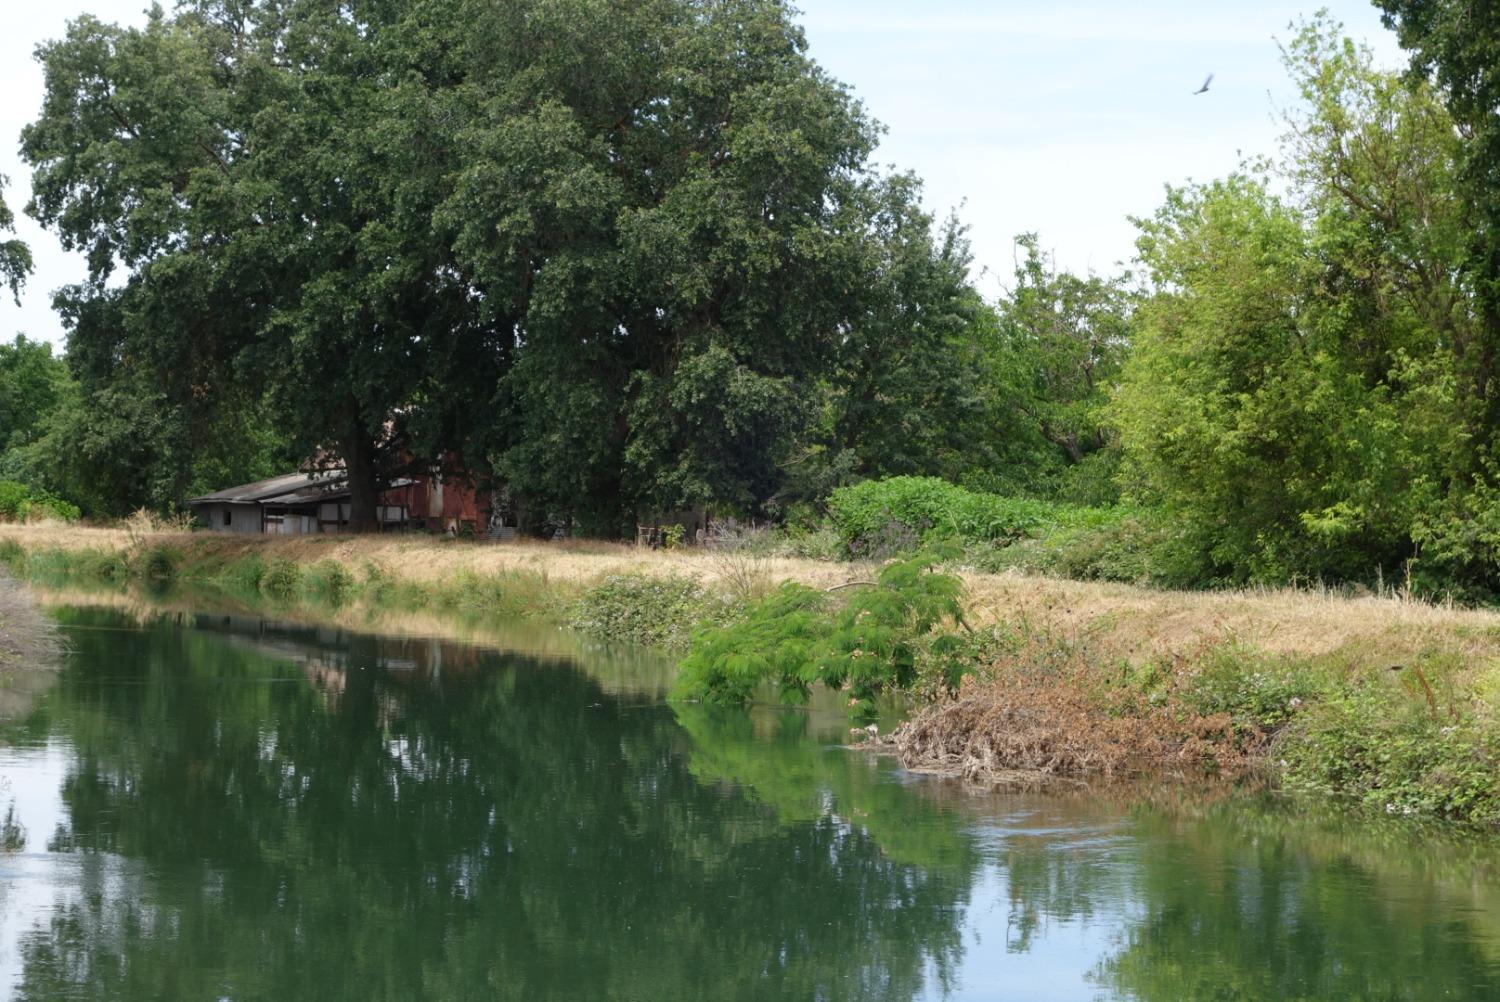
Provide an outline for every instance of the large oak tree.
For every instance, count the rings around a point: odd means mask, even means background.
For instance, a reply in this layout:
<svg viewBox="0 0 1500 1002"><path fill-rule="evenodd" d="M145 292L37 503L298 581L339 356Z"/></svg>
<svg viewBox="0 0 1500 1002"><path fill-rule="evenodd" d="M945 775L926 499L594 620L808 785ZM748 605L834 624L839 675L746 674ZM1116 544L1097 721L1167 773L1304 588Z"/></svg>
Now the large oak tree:
<svg viewBox="0 0 1500 1002"><path fill-rule="evenodd" d="M642 509L712 504L753 511L775 492L830 373L853 345L876 342L907 317L921 329L926 284L884 264L899 255L945 268L910 178L880 176L868 161L878 133L855 100L812 61L788 7L774 0L197 0L130 30L83 18L41 52L49 84L41 117L24 132L24 152L35 168L33 213L89 257L89 278L62 297L86 392L120 382L122 372L181 414L187 436L225 408L273 404L273 419L302 450L340 459L350 472L356 521L371 518L379 484L404 460L460 455L472 471L495 471L533 512L575 517L587 528L613 533ZM951 280L937 288L942 313L956 294ZM929 337L952 337L946 319Z"/></svg>

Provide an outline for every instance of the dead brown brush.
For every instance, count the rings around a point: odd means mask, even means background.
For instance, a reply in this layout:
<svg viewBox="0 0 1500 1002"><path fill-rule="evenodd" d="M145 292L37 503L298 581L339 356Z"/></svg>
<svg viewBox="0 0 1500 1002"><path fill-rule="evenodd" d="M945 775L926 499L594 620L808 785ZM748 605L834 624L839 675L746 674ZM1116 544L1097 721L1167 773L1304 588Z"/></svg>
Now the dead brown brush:
<svg viewBox="0 0 1500 1002"><path fill-rule="evenodd" d="M967 679L955 699L927 707L892 733L888 742L910 770L958 776L970 781L1014 785L1021 781L1092 780L1118 782L1145 776L1238 778L1256 771L1272 735L1225 712L1201 712L1188 697L1208 646L1194 656L1182 656L1159 662L1150 691L1126 679L1127 663L1110 660L1094 641L1076 642L1024 624L1012 647Z"/></svg>
<svg viewBox="0 0 1500 1002"><path fill-rule="evenodd" d="M1117 781L1148 774L1235 777L1255 770L1263 741L1243 739L1226 713L1203 715L1180 712L1180 707L1151 707L1123 714L1106 697L1074 683L1047 685L971 686L950 703L930 707L902 726L893 735L890 743L910 770L956 775L975 782L1012 782L1016 776Z"/></svg>

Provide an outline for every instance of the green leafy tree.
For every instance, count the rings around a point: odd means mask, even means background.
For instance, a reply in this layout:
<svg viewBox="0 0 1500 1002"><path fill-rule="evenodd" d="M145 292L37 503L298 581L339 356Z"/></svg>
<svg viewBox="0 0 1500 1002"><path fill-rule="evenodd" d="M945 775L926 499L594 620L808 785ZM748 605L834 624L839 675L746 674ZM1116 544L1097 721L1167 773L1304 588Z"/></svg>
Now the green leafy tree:
<svg viewBox="0 0 1500 1002"><path fill-rule="evenodd" d="M1046 493L1065 492L1069 468L1106 466L1112 455L1102 455L1114 443L1104 410L1129 349L1132 301L1125 276L1106 278L1059 272L1033 233L1017 237L1018 259L1013 286L997 305L998 331L986 368L997 420L1010 427L1009 470L1002 472L998 481ZM1112 500L1105 473L1103 498L1097 489L1081 500Z"/></svg>
<svg viewBox="0 0 1500 1002"><path fill-rule="evenodd" d="M439 216L487 308L505 316L516 332L514 359L494 398L491 449L508 484L542 508L576 515L586 525L613 532L638 509L715 504L754 512L780 487L788 460L816 417L839 359L886 336L941 338L952 306L951 275L933 304L913 302L914 287L951 268L933 246L928 221L916 207L911 179L878 177L868 163L877 130L850 95L811 60L790 8L772 0L696 3L656 0L611 6L574 2L512 4L499 16L486 4L459 5L460 11L486 11L486 31L468 31L478 14L457 16L447 50L466 75L458 91L470 114L460 142L469 153Z"/></svg>
<svg viewBox="0 0 1500 1002"><path fill-rule="evenodd" d="M1468 289L1455 265L1466 216L1454 193L1454 130L1432 91L1373 69L1369 53L1339 38L1334 25L1315 20L1287 47L1286 62L1303 93L1305 105L1291 119L1282 176L1292 183L1288 196L1273 195L1265 172L1253 167L1222 182L1172 190L1154 218L1141 221L1140 254L1158 290L1139 309L1136 342L1112 411L1127 451L1132 490L1177 514L1196 543L1200 577L1277 580L1303 575L1366 579L1411 559L1423 516L1473 469L1473 441L1460 431L1475 418L1462 384L1463 350L1472 331Z"/></svg>
<svg viewBox="0 0 1500 1002"><path fill-rule="evenodd" d="M934 237L931 219L920 209L916 180L902 177L890 186L887 206L876 216L877 230L871 249L874 260L866 267L871 301L841 343L832 380L833 453L853 456L852 473L864 477L931 475L959 479L968 471L993 465L993 434L983 402L984 348L993 331L993 316L968 281L969 249L964 230L951 218Z"/></svg>
<svg viewBox="0 0 1500 1002"><path fill-rule="evenodd" d="M32 269L32 259L29 248L19 239L0 240L0 279L10 290L18 305L21 288ZM0 232L13 231L15 218L3 198L3 192L8 180L4 175L0 175Z"/></svg>
<svg viewBox="0 0 1500 1002"><path fill-rule="evenodd" d="M89 261L88 279L65 293L62 302L89 407L110 389L144 399L186 439L185 456L199 448L194 434L221 413L270 403L278 425L304 455L317 450L348 468L353 522L371 523L378 488L405 454L443 429L437 410L464 388L457 377L486 371L462 350L477 334L467 307L473 291L458 275L429 222L435 146L425 129L425 87L410 78L404 51L385 42L400 5L203 1L183 4L173 17L154 9L143 28L122 28L85 16L71 23L64 38L39 49L48 85L40 117L23 131L23 153L34 167L32 212ZM173 479L183 488L191 475L179 462ZM105 283L120 268L126 279L118 289Z"/></svg>
<svg viewBox="0 0 1500 1002"><path fill-rule="evenodd" d="M63 405L72 401L72 382L65 361L53 355L51 344L30 340L19 334L11 344L0 343L0 468L9 461L5 457L32 444L40 438L48 418Z"/></svg>
<svg viewBox="0 0 1500 1002"><path fill-rule="evenodd" d="M1473 298L1475 316L1453 349L1458 359L1456 389L1470 406L1466 430L1471 437L1475 471L1481 456L1492 453L1500 423L1500 387L1495 386L1500 362L1500 10L1491 5L1451 0L1375 0L1388 27L1395 28L1401 45L1412 53L1412 72L1424 81L1432 81L1452 124L1451 141L1459 170L1459 194L1468 212L1462 250L1457 260Z"/></svg>
<svg viewBox="0 0 1500 1002"><path fill-rule="evenodd" d="M339 460L350 471L355 521L371 513L376 488L404 456L424 463L458 452L472 469L498 472L527 511L614 534L639 511L711 504L755 512L777 491L794 444L804 439L832 372L860 346L922 344L901 378L922 370L967 307L957 244L936 245L910 178L878 176L868 161L878 132L856 101L809 58L791 9L776 0L639 0L611 6L583 0L412 0L352 3L195 1L130 30L83 17L40 53L49 78L46 104L22 143L35 171L33 213L90 258L89 279L64 297L86 398L109 384L162 401L180 420L189 456L209 415L268 402L278 427L302 450ZM870 464L909 465L928 440L951 456L958 437L896 443L886 409L855 415L843 434L886 434ZM891 383L897 399L926 404L933 392Z"/></svg>

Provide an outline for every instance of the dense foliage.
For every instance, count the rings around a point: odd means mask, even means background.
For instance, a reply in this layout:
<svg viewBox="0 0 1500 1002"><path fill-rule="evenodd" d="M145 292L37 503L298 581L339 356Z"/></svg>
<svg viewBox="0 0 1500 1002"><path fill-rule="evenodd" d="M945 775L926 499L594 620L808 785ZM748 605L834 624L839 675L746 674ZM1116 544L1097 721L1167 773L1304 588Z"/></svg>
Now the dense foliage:
<svg viewBox="0 0 1500 1002"><path fill-rule="evenodd" d="M1291 116L1280 166L1253 165L1229 179L1171 190L1165 205L1141 226L1140 252L1156 290L1138 309L1135 341L1113 409L1127 458L1127 485L1139 497L1165 506L1195 537L1199 580L1373 579L1409 575L1419 587L1485 596L1500 586L1494 541L1490 405L1472 367L1486 337L1476 288L1462 267L1475 214L1459 183L1464 140L1437 90L1373 68L1370 54L1315 21L1287 48L1286 63L1303 92L1304 108Z"/></svg>
<svg viewBox="0 0 1500 1002"><path fill-rule="evenodd" d="M1116 513L1109 509L1087 507L972 491L933 477L899 477L866 482L833 491L828 500L829 519L852 555L878 556L944 540L966 543L1008 543L1055 528L1080 526L1099 527L1114 522Z"/></svg>
<svg viewBox="0 0 1500 1002"><path fill-rule="evenodd" d="M19 302L20 291L33 266L30 251L24 242L14 239L0 240L0 284L7 286L12 296ZM3 193L8 180L4 175L0 175L0 234L14 229L14 216L4 200Z"/></svg>
<svg viewBox="0 0 1500 1002"><path fill-rule="evenodd" d="M928 553L887 564L876 578L842 598L789 581L727 626L706 625L695 633L676 685L677 696L726 703L747 702L759 687L769 682L782 698L804 698L816 682L848 693L851 708L859 715L873 715L875 697L883 691L910 687L916 680L921 651L950 647L958 642L950 629L963 623L961 582L954 576L933 571L937 556ZM956 686L958 678L945 680Z"/></svg>
<svg viewBox="0 0 1500 1002"><path fill-rule="evenodd" d="M0 519L26 521L35 518L51 518L69 521L78 519L81 513L76 506L43 490L36 490L16 481L0 480Z"/></svg>
<svg viewBox="0 0 1500 1002"><path fill-rule="evenodd" d="M756 512L782 487L782 465L817 426L831 448L855 451L861 472L913 468L929 446L957 454L959 431L881 441L936 393L969 398L954 388L971 368L949 354L981 307L966 285L962 237L935 238L911 177L878 175L869 160L877 129L847 92L810 60L789 8L780 3L646 0L608 7L579 0L429 0L341 5L200 0L131 30L83 17L40 53L49 80L45 105L22 139L34 171L32 213L90 259L88 279L60 295L87 410L111 419L79 435L152 442L172 455L173 483L110 485L156 504L186 488L191 457L213 446L207 436L251 432L269 415L292 452L340 461L350 470L356 523L380 483L405 464L460 459L471 475L502 478L532 520L570 519L591 532L618 533L642 506L664 509L710 504Z"/></svg>
<svg viewBox="0 0 1500 1002"><path fill-rule="evenodd" d="M988 303L973 288L964 226L928 215L917 178L876 169L877 123L810 55L794 11L779 0L523 0L370 0L333 6L308 0L194 0L128 29L83 16L38 52L48 78L44 105L21 139L33 171L31 213L89 259L87 275L55 300L70 334L65 363L24 339L0 350L0 475L107 516L280 471L313 456L351 469L357 508L403 468L458 464L481 485L503 484L529 527L617 537L642 516L700 508L785 521L817 553L896 554L943 535L991 548L983 562L1094 576L1200 585L1252 581L1403 581L1416 591L1484 601L1500 594L1500 476L1494 370L1500 342L1500 138L1491 59L1500 29L1443 0L1381 2L1413 60L1412 73L1385 72L1323 15L1304 25L1284 50L1299 93L1279 156L1249 161L1229 178L1173 188L1140 227L1136 276L1060 272L1034 234L1021 235L1011 288ZM24 245L0 245L0 277L15 291L30 266Z"/></svg>

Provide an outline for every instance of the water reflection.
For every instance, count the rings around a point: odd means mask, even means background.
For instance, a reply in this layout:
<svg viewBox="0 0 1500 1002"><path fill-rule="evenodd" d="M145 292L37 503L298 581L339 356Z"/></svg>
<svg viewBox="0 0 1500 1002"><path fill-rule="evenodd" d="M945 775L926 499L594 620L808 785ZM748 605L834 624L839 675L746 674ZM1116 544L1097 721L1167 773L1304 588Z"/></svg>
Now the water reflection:
<svg viewBox="0 0 1500 1002"><path fill-rule="evenodd" d="M779 997L849 999L909 997L921 991L930 965L942 977L956 965L965 875L932 872L886 854L872 837L829 814L787 825L753 796L699 782L683 752L684 735L664 705L610 696L588 675L516 656L440 650L443 671L421 645L357 636L303 638L293 655L284 630L222 635L165 621L133 633L105 615L74 614L73 658L49 707L48 730L68 736L74 754L61 790L66 813L47 846L85 862L59 871L52 914L22 940L19 998L632 998Z"/></svg>
<svg viewBox="0 0 1500 1002"><path fill-rule="evenodd" d="M1222 805L1211 811L1177 815L1146 811L1139 819L1139 838L1162 849L1140 856L1139 879L1143 915L1130 925L1122 948L1098 966L1099 981L1123 997L1139 999L1488 999L1500 998L1500 898L1495 881L1493 846L1471 843L1425 845L1406 832L1359 830L1333 815L1299 816L1283 807L1259 813Z"/></svg>
<svg viewBox="0 0 1500 1002"><path fill-rule="evenodd" d="M25 850L0 859L0 983L21 999L717 999L1118 998L1122 999L1500 998L1500 887L1493 848L1477 841L1437 846L1419 835L1240 801L1188 808L1130 808L1104 798L984 797L898 772L889 762L835 747L848 728L842 714L760 707L748 713L660 702L661 665L538 635L517 634L521 653L225 613L65 610L73 654L54 686L24 720L7 725L0 772L18 776Z"/></svg>

